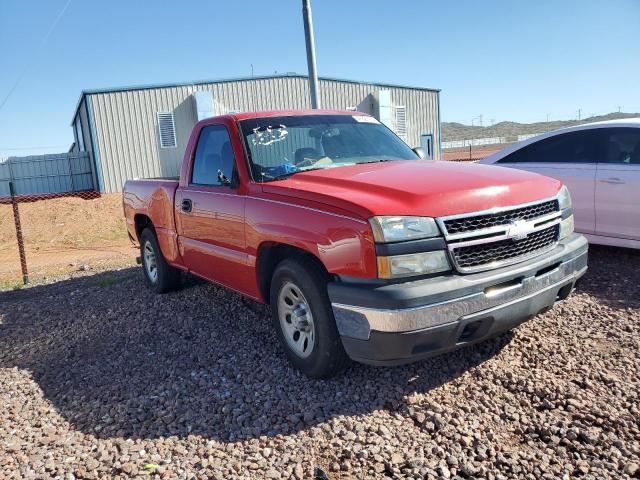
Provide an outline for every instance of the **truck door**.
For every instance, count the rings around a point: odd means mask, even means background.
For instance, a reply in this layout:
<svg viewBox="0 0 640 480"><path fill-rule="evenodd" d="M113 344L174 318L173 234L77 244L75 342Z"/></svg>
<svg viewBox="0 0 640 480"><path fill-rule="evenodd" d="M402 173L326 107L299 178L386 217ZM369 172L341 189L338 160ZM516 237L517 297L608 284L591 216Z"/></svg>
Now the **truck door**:
<svg viewBox="0 0 640 480"><path fill-rule="evenodd" d="M187 173L188 183L179 188L176 194L176 222L178 230L178 241L186 267L195 274L237 290L246 285L249 273L245 248L244 213L246 197L238 192L237 170L228 128L223 124L205 125L200 132L191 165L191 171Z"/></svg>

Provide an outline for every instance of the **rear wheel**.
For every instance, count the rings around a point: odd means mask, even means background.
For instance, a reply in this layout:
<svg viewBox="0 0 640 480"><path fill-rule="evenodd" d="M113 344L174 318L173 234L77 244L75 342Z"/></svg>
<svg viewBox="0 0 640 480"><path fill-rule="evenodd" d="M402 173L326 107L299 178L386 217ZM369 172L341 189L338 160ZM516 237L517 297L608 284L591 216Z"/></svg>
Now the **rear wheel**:
<svg viewBox="0 0 640 480"><path fill-rule="evenodd" d="M147 227L142 233L140 237L140 244L142 263L146 281L148 286L157 293L165 293L174 290L179 286L180 280L180 271L167 263L162 254L154 230Z"/></svg>
<svg viewBox="0 0 640 480"><path fill-rule="evenodd" d="M348 358L340 340L327 292L327 279L324 273L314 261L302 257L282 261L275 270L271 285L270 300L273 324L280 342L289 360L293 366L308 376L315 378L327 378L336 374L348 364Z"/></svg>

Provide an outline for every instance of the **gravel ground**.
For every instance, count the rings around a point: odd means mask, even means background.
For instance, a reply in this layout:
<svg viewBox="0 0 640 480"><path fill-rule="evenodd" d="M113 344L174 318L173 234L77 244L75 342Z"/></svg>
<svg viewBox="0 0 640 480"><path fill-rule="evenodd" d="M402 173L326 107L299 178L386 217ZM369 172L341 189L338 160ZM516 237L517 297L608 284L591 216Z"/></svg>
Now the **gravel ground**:
<svg viewBox="0 0 640 480"><path fill-rule="evenodd" d="M338 378L328 381L309 380L289 368L271 330L266 308L224 290L192 279L178 292L158 297L145 290L138 269L100 273L0 294L0 478L132 478L313 478L317 466L331 478L470 478L623 478L640 476L640 252L592 248L589 272L575 295L551 311L494 340L409 366L386 369L355 365Z"/></svg>

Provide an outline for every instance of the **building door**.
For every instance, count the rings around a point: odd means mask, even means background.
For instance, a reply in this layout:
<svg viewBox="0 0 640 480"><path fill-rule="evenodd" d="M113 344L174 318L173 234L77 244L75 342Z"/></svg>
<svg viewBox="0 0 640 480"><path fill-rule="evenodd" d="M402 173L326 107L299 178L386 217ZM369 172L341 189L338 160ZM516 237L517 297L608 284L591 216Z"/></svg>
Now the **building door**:
<svg viewBox="0 0 640 480"><path fill-rule="evenodd" d="M421 145L426 155L426 159L434 159L433 146L433 134L421 134Z"/></svg>

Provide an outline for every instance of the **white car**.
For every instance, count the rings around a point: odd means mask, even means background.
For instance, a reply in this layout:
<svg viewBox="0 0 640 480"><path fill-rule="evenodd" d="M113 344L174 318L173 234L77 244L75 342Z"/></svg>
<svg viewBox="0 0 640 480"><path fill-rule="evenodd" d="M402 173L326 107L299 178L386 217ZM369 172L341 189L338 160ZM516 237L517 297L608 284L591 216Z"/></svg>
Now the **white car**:
<svg viewBox="0 0 640 480"><path fill-rule="evenodd" d="M640 118L607 121L571 127L545 133L510 146L483 159L479 163L492 164L535 172L562 180L568 187L572 197L576 231L584 234L591 243L633 248L640 248Z"/></svg>

